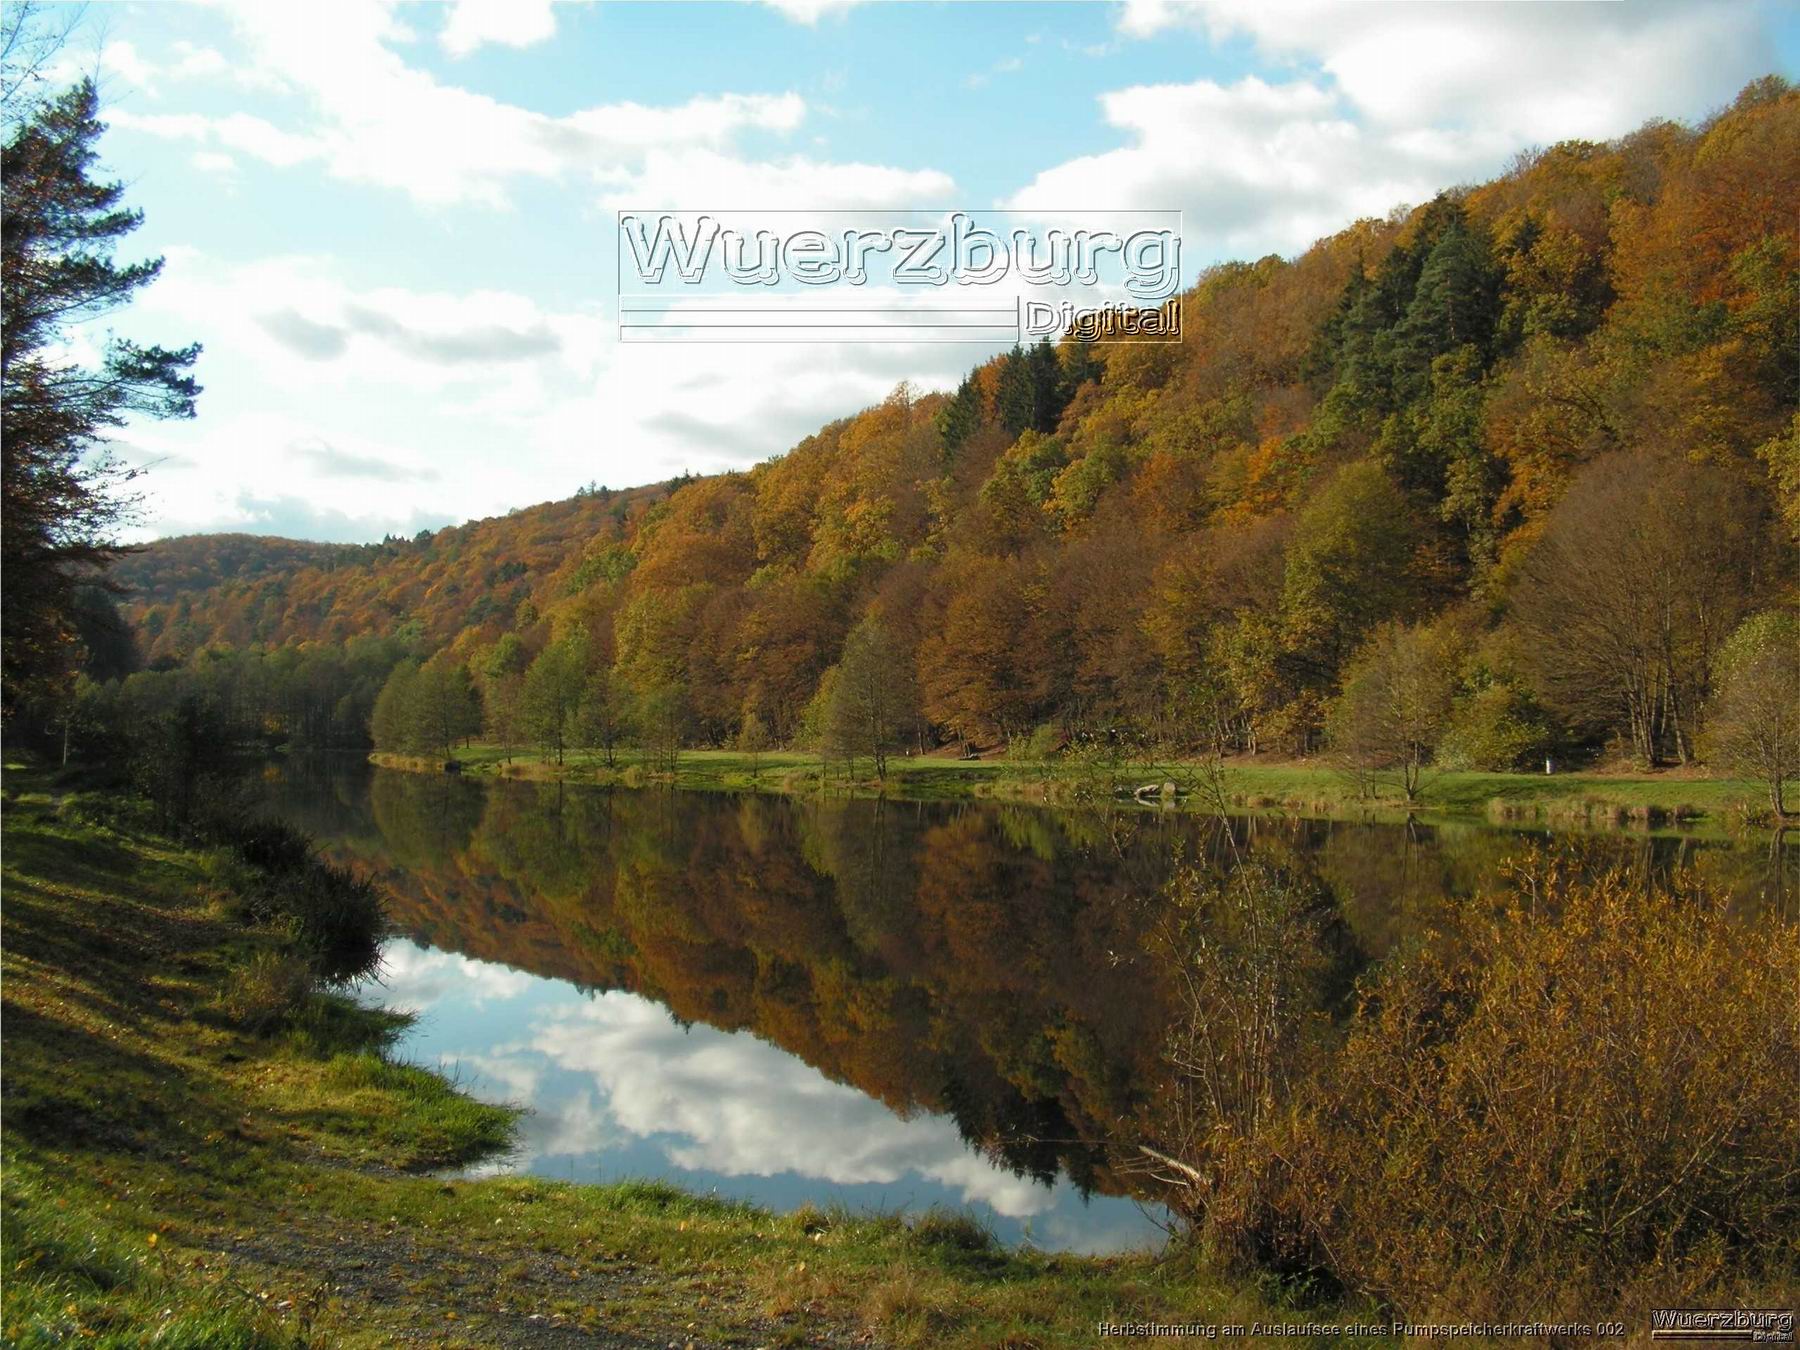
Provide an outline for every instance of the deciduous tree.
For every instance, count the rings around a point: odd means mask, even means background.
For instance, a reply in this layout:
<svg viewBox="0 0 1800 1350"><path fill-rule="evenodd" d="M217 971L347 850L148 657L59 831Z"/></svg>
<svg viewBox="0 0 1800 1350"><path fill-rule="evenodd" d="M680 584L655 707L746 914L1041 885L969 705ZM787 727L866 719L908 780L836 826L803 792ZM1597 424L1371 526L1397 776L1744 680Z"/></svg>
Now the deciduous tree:
<svg viewBox="0 0 1800 1350"><path fill-rule="evenodd" d="M1770 504L1739 473L1675 456L1619 453L1597 462L1577 478L1520 571L1510 599L1525 667L1550 705L1573 722L1601 732L1618 731L1641 762L1689 761L1719 647L1782 570L1783 555L1772 530Z"/></svg>
<svg viewBox="0 0 1800 1350"><path fill-rule="evenodd" d="M1718 692L1711 706L1710 738L1715 752L1728 768L1766 783L1772 810L1778 823L1791 819L1785 792L1788 782L1800 778L1800 615L1792 611L1770 611L1747 620L1726 643L1719 664Z"/></svg>
<svg viewBox="0 0 1800 1350"><path fill-rule="evenodd" d="M414 733L415 726L412 715L413 689L418 676L419 664L409 659L397 663L383 685L373 707L371 719L371 735L377 749L388 751L408 751L415 748Z"/></svg>
<svg viewBox="0 0 1800 1350"><path fill-rule="evenodd" d="M1378 465L1364 461L1343 467L1300 513L1286 555L1281 604L1284 641L1317 683L1329 681L1373 627L1401 611L1413 593L1410 569L1415 541L1410 503Z"/></svg>
<svg viewBox="0 0 1800 1350"><path fill-rule="evenodd" d="M525 673L521 697L523 727L534 743L560 767L564 762L565 754L574 732L587 677L584 644L578 636L567 636L545 647Z"/></svg>
<svg viewBox="0 0 1800 1350"><path fill-rule="evenodd" d="M1394 772L1408 801L1416 798L1422 785L1423 775L1449 723L1456 684L1458 651L1453 638L1441 628L1389 623L1377 628L1350 664L1327 727L1332 747L1355 772L1374 774Z"/></svg>
<svg viewBox="0 0 1800 1350"><path fill-rule="evenodd" d="M735 748L748 759L753 785L758 781L762 755L772 746L768 730L755 711L751 710L743 716L735 741Z"/></svg>
<svg viewBox="0 0 1800 1350"><path fill-rule="evenodd" d="M887 756L906 742L918 718L918 697L907 655L879 620L871 616L856 627L847 638L833 688L826 729L830 749L853 760L859 755L871 758L876 778L885 778Z"/></svg>
<svg viewBox="0 0 1800 1350"><path fill-rule="evenodd" d="M582 748L601 751L606 765L610 768L615 766L617 747L623 737L628 718L622 688L606 667L598 667L588 674L576 725L576 736Z"/></svg>
<svg viewBox="0 0 1800 1350"><path fill-rule="evenodd" d="M464 665L444 651L421 666L412 684L409 712L414 729L412 740L448 761L456 743L476 733L482 726L482 709L479 695Z"/></svg>
<svg viewBox="0 0 1800 1350"><path fill-rule="evenodd" d="M640 692L636 702L634 718L640 740L652 763L665 772L674 773L678 767L680 752L688 733L690 717L687 699L679 685L666 681L652 685Z"/></svg>

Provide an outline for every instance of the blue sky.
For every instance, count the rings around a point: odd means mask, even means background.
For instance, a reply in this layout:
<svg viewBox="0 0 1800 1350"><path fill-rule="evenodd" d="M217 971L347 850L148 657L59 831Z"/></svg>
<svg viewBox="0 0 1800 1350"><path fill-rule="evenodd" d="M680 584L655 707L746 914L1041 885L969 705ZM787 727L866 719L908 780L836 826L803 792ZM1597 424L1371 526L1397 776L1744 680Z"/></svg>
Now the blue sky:
<svg viewBox="0 0 1800 1350"><path fill-rule="evenodd" d="M1798 68L1800 9L1765 3L1386 3L864 4L806 0L721 5L486 3L127 5L94 6L64 53L62 75L98 68L109 120L105 157L147 215L136 245L168 256L167 273L118 325L137 336L206 343L198 420L127 427L120 453L150 465L142 536L224 528L354 541L503 512L598 482L616 486L747 465L782 451L816 425L879 399L900 379L943 388L984 353L967 347L628 346L613 340L614 219L619 206L868 208L1181 208L1189 272L1220 258L1296 252L1321 233L1500 170L1523 146L1621 134L1657 114L1693 120L1726 103L1749 77Z"/></svg>

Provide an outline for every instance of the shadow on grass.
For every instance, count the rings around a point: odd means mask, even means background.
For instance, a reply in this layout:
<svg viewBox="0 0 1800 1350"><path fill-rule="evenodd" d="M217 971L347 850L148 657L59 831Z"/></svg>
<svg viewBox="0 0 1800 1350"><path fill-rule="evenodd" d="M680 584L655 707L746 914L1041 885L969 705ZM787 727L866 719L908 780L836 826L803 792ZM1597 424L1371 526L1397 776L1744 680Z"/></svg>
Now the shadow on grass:
<svg viewBox="0 0 1800 1350"><path fill-rule="evenodd" d="M3 1007L6 1032L5 1117L7 1132L27 1141L60 1149L83 1143L111 1151L177 1154L196 1148L210 1131L225 1126L229 1117L200 1103L184 1084L182 1069L145 1050L132 1048L75 1024L43 1015L9 1000Z"/></svg>

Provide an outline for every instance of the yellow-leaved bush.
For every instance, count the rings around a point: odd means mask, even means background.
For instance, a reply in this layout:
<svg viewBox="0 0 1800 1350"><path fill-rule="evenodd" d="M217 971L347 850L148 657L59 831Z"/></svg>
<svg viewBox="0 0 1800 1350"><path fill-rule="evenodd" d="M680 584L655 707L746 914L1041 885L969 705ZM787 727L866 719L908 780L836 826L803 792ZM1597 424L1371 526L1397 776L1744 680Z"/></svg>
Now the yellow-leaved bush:
<svg viewBox="0 0 1800 1350"><path fill-rule="evenodd" d="M1568 862L1550 858L1523 864L1498 915L1473 923L1463 942L1397 960L1367 984L1341 1051L1317 1081L1284 1154L1293 1168L1282 1202L1315 1238L1324 1261L1345 1284L1383 1297L1412 1316L1542 1316L1617 1311L1705 1296L1780 1292L1800 1268L1800 931L1766 915L1751 926L1695 881L1657 889L1625 869L1582 880Z"/></svg>

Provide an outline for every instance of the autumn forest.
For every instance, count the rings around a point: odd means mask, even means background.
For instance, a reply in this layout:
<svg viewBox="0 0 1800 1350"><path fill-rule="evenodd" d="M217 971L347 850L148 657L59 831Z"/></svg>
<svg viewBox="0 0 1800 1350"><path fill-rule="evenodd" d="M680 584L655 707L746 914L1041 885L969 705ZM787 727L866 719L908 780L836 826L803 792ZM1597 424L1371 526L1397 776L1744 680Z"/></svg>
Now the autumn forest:
<svg viewBox="0 0 1800 1350"><path fill-rule="evenodd" d="M889 675L893 747L1057 745L1084 729L1206 750L1306 755L1334 746L1484 769L1516 769L1546 754L1666 764L1702 759L1737 632L1792 646L1800 517L1795 198L1800 196L1800 94L1771 76L1703 127L1653 123L1612 144L1567 143L1522 155L1505 176L1339 232L1298 256L1214 267L1184 297L1181 345L1043 344L983 363L949 396L900 387L883 403L827 426L751 471L622 490L590 484L571 499L362 548L206 535L159 542L118 565L135 644L113 668L148 665L111 696L154 704L201 680L245 727L305 744L432 746L482 734L547 750L658 737L693 745L813 745L830 731L832 686L858 643ZM397 669L386 726L376 700Z"/></svg>

